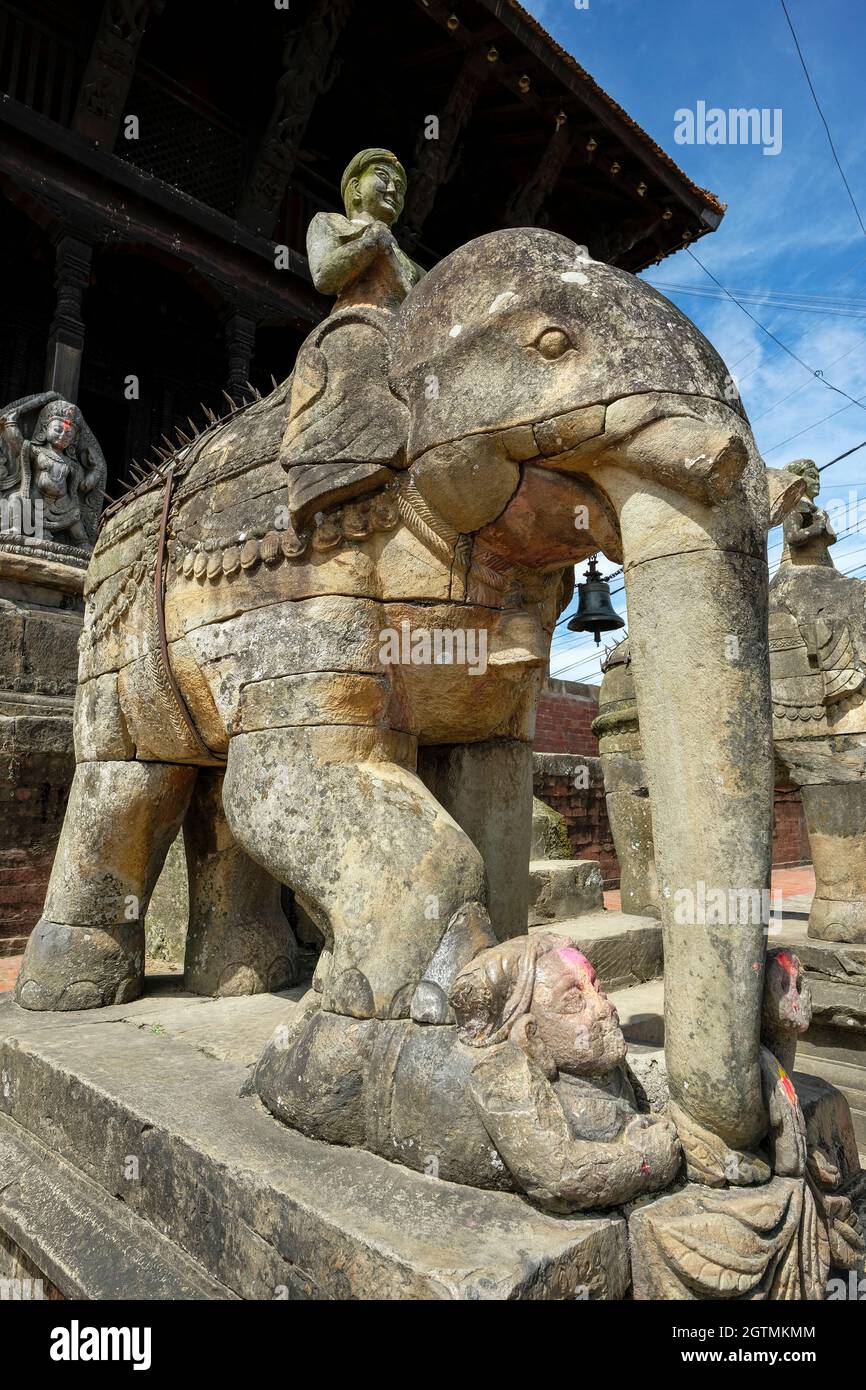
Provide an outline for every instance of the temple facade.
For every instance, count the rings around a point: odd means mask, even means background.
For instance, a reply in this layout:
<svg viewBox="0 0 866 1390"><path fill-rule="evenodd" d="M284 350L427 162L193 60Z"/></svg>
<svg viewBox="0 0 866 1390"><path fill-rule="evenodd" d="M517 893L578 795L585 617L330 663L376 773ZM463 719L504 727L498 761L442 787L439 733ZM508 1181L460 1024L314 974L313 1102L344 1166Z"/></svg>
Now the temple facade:
<svg viewBox="0 0 866 1390"><path fill-rule="evenodd" d="M340 209L339 177L351 150L381 144L395 150L407 168L410 189L399 231L401 242L424 268L473 236L507 225L544 225L587 245L592 256L637 271L717 227L723 212L519 5L508 0L463 0L455 9L439 0L363 5L357 0L292 0L292 4L254 7L232 0L217 7L160 0L84 0L72 9L56 0L35 0L27 6L0 2L0 245L8 267L0 316L0 401L51 388L80 405L108 460L108 494L116 497L131 461L207 407L220 408L223 389L237 397L248 378L262 389L289 372L299 343L328 306L311 284L304 251L305 231L315 211Z"/></svg>

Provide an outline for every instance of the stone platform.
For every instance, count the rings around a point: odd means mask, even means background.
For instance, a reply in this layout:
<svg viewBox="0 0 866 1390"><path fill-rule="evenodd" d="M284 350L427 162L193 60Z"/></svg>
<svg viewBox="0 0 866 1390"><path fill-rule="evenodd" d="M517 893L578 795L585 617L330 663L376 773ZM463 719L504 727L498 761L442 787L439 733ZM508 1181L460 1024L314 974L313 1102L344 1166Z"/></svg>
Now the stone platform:
<svg viewBox="0 0 866 1390"><path fill-rule="evenodd" d="M177 981L151 980L141 1001L92 1012L38 1015L19 1009L8 995L0 999L0 1247L65 1297L145 1299L617 1299L626 1296L630 1280L626 1223L620 1215L556 1218L538 1212L517 1196L467 1189L398 1167L371 1154L314 1142L281 1126L252 1095L240 1095L258 1053L277 1025L288 1021L302 991L214 1001L184 994Z"/></svg>

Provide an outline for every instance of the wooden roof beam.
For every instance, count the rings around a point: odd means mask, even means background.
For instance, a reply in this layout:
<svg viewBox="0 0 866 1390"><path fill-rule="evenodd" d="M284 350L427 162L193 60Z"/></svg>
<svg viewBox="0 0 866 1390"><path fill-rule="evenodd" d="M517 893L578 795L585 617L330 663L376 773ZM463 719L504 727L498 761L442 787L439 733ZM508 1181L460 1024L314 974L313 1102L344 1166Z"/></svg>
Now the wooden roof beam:
<svg viewBox="0 0 866 1390"><path fill-rule="evenodd" d="M273 234L280 208L303 137L317 101L332 86L338 71L335 61L335 51L351 14L355 0L316 0L306 22L289 32L283 51L283 72L277 83L273 107L240 203L238 218L242 225L267 237Z"/></svg>
<svg viewBox="0 0 866 1390"><path fill-rule="evenodd" d="M505 0L476 0L490 12L586 107L611 131L627 150L705 226L711 230L718 226L724 214L709 205L690 184L685 174L659 150L653 149L648 136L631 123L625 112L620 113L611 99L607 97L575 60L571 60L547 34L543 37L531 23ZM429 9L433 8L434 0L429 0Z"/></svg>

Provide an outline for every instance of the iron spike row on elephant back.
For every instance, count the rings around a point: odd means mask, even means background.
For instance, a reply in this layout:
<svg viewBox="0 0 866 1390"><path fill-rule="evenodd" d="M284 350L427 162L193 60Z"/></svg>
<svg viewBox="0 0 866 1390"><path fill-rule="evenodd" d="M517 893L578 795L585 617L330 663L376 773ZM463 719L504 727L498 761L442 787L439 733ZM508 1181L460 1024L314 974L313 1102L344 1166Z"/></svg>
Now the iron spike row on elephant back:
<svg viewBox="0 0 866 1390"><path fill-rule="evenodd" d="M668 908L673 891L699 884L759 890L767 883L773 782L766 626L768 477L723 363L693 325L651 287L548 231L524 228L491 233L458 249L412 287L397 313L352 303L336 310L303 345L294 377L191 443L176 476L143 487L105 523L89 569L75 721L77 769L43 915L27 949L16 996L29 1009L94 1007L135 996L142 988L143 914L169 842L184 822L193 884L187 986L202 992L240 992L277 987L293 977L296 950L266 882L287 883L327 934L307 1026L328 1036L329 1055L347 1056L340 1019L370 1033L380 1066L390 1065L384 1025L427 1031L453 1027L454 981L476 953L525 932L534 707L568 568L599 549L624 566L645 754L657 801L656 856L664 903L668 1072L672 1098L696 1133L741 1153L756 1148L767 1129L759 1046L763 926L682 924ZM418 631L449 634L485 657L473 663L413 660ZM652 1185L667 1182L665 1157L646 1154ZM518 961L509 980L526 990L534 973ZM497 788L496 814L475 794L475 787ZM158 564L164 518L167 564ZM487 902L487 921L468 905Z"/></svg>

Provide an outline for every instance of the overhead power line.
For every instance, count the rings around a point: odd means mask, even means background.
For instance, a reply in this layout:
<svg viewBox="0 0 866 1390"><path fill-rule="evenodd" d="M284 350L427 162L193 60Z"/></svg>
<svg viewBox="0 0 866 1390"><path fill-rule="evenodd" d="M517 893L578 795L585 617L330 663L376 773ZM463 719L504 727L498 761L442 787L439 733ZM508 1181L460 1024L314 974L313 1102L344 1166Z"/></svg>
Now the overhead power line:
<svg viewBox="0 0 866 1390"><path fill-rule="evenodd" d="M811 367L769 329L717 279L694 253L688 245L686 251L705 273L762 331L794 360L825 386L844 397L850 402L866 409L862 403L841 388L828 381L821 372Z"/></svg>
<svg viewBox="0 0 866 1390"><path fill-rule="evenodd" d="M757 421L763 418L779 406L807 387L811 382L807 379L783 397L773 403L758 415L750 417L750 422L753 426ZM862 351L864 346L862 341L858 341L838 357L827 366L833 366L856 350Z"/></svg>
<svg viewBox="0 0 866 1390"><path fill-rule="evenodd" d="M818 471L821 472L838 462L850 456L866 446L866 439L862 442L839 455L819 467Z"/></svg>
<svg viewBox="0 0 866 1390"><path fill-rule="evenodd" d="M784 0L780 0L781 6L788 24L814 103L824 127L833 157L862 232L866 237L866 225L865 225L837 152L828 123L819 101L795 30L786 4Z"/></svg>
<svg viewBox="0 0 866 1390"><path fill-rule="evenodd" d="M848 410L851 406L843 406L838 409L811 423L807 426L795 432L776 444L766 449L762 450L762 454L766 455L772 452L795 439L810 432L819 425L836 416ZM862 401L857 403L862 405L863 401L866 401L866 396Z"/></svg>
<svg viewBox="0 0 866 1390"><path fill-rule="evenodd" d="M800 312L819 313L825 316L838 316L856 318L866 317L866 300L854 298L835 298L791 292L737 290L731 292L738 301L755 305L767 305L773 309ZM714 287L694 286L655 281L653 287L666 293L684 294L719 300L727 297L723 291Z"/></svg>

